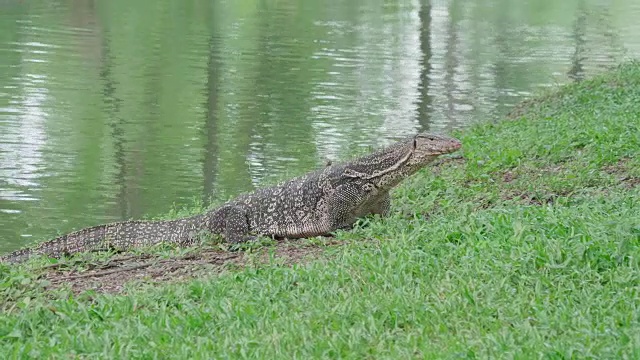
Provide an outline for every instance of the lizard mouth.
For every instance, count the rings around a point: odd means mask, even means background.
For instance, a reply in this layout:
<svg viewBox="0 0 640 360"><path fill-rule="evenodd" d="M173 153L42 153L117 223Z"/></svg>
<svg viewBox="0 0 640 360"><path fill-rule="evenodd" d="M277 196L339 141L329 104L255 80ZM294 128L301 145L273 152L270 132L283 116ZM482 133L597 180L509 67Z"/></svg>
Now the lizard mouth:
<svg viewBox="0 0 640 360"><path fill-rule="evenodd" d="M459 149L462 147L462 143L460 141L453 139L452 138L449 149L452 151L454 151Z"/></svg>

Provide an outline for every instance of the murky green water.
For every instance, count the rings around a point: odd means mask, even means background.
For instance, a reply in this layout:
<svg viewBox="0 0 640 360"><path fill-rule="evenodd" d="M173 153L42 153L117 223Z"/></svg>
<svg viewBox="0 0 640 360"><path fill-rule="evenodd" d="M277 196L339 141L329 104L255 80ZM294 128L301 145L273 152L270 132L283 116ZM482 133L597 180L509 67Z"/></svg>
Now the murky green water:
<svg viewBox="0 0 640 360"><path fill-rule="evenodd" d="M0 252L78 228L105 222L165 213L175 204L184 205L211 195L223 199L290 175L298 175L330 159L340 158L366 147L390 142L393 138L425 129L444 133L480 120L497 118L517 102L544 87L594 74L623 60L640 57L640 2L635 0L603 1L500 0L402 1L320 1L306 0L224 1L108 0L30 1L0 0Z"/></svg>

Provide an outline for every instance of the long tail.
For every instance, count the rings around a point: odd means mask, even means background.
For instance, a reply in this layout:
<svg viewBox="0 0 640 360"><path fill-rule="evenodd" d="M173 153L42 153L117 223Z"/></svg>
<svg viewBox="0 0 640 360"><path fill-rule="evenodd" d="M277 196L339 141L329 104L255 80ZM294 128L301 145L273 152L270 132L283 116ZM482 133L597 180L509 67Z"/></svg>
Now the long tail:
<svg viewBox="0 0 640 360"><path fill-rule="evenodd" d="M34 255L45 255L53 257L83 252L109 249L124 250L136 247L148 246L164 242L178 243L183 246L194 242L198 237L200 231L208 228L208 222L204 215L197 215L192 217L167 221L128 221L94 226L70 233L42 243L34 247L21 249L0 257L0 262L17 263L25 261Z"/></svg>

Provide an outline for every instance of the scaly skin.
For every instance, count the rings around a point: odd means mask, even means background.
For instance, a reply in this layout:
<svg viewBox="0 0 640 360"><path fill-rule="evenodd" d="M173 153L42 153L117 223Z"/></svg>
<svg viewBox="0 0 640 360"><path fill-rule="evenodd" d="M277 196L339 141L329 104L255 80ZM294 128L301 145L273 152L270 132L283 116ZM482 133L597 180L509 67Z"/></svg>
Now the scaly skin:
<svg viewBox="0 0 640 360"><path fill-rule="evenodd" d="M21 249L0 258L4 262L21 262L35 255L42 254L54 257L81 252L105 249L125 250L130 248L169 242L185 246L195 243L203 232L220 235L229 243L241 243L261 234L278 238L298 238L327 235L338 229L350 228L358 218L372 214L386 215L390 204L389 191L399 183L430 163L440 155L454 152L461 147L460 141L449 137L422 133L407 138L372 154L348 162L330 165L318 170L271 187L262 188L239 197L203 214L171 221L127 221L95 226L64 235L31 248Z"/></svg>

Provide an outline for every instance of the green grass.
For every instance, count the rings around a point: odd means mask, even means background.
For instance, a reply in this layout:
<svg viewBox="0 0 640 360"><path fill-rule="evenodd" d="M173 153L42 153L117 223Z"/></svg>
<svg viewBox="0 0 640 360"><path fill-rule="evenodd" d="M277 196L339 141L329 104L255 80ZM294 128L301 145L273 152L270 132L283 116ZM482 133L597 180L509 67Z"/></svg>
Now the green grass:
<svg viewBox="0 0 640 360"><path fill-rule="evenodd" d="M434 173L425 169L394 192L392 217L365 219L353 231L336 234L347 245L329 248L327 258L292 267L268 264L177 284L130 290L128 295L74 294L65 290L42 293L40 281L25 268L0 265L0 352L5 358L39 357L67 358L74 353L83 357L176 358L476 358L640 358L640 162L640 63L629 64L589 81L567 86L533 100L520 109L516 118L479 125L460 133L466 161L445 163Z"/></svg>

